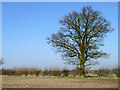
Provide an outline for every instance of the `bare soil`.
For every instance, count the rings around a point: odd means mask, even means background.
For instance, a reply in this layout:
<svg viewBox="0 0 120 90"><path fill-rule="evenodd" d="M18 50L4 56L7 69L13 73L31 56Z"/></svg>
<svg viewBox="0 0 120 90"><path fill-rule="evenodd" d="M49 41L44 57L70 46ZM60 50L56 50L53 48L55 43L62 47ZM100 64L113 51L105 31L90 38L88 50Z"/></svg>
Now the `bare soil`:
<svg viewBox="0 0 120 90"><path fill-rule="evenodd" d="M95 79L97 80L93 79L73 79L57 78L47 78L41 77L43 78L39 77L20 77L16 76L18 77L14 76L5 76L3 77L2 78L2 88L118 88L118 80L103 80L101 79L102 80Z"/></svg>

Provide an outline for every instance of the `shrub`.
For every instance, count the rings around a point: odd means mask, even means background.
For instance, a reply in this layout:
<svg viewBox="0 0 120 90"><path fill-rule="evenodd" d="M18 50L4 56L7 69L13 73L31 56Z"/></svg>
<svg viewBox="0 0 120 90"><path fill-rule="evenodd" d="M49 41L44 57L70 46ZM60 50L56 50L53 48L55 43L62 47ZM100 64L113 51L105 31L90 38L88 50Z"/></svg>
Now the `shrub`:
<svg viewBox="0 0 120 90"><path fill-rule="evenodd" d="M43 75L46 76L56 76L60 77L61 76L61 72L59 68L56 67L52 68L54 67L47 69L46 68L43 72Z"/></svg>
<svg viewBox="0 0 120 90"><path fill-rule="evenodd" d="M28 74L30 74L30 75L36 75L37 76L36 74L39 74L39 70L36 68L33 67L28 69ZM39 75L38 76L39 76Z"/></svg>
<svg viewBox="0 0 120 90"><path fill-rule="evenodd" d="M77 75L81 74L80 73L80 68L78 67L77 66L75 70Z"/></svg>
<svg viewBox="0 0 120 90"><path fill-rule="evenodd" d="M110 70L108 69L98 69L100 70L95 70L94 73L98 75L100 77L106 77L110 74Z"/></svg>
<svg viewBox="0 0 120 90"><path fill-rule="evenodd" d="M114 68L113 70L112 68L112 73L116 75L118 77L120 77L120 69L118 68Z"/></svg>
<svg viewBox="0 0 120 90"><path fill-rule="evenodd" d="M53 68L50 68L49 72L51 76L56 76L60 77L61 75L61 73L60 68L56 67L51 67Z"/></svg>
<svg viewBox="0 0 120 90"><path fill-rule="evenodd" d="M18 76L25 75L27 78L28 72L28 68L18 68L14 69L16 70L16 75Z"/></svg>
<svg viewBox="0 0 120 90"><path fill-rule="evenodd" d="M39 76L40 70L39 70L35 71L36 78L37 77Z"/></svg>
<svg viewBox="0 0 120 90"><path fill-rule="evenodd" d="M64 69L63 68L62 73L64 76L68 76L70 71L66 69Z"/></svg>
<svg viewBox="0 0 120 90"><path fill-rule="evenodd" d="M21 71L17 71L17 69L15 75L18 76L24 75L23 74L23 72Z"/></svg>
<svg viewBox="0 0 120 90"><path fill-rule="evenodd" d="M9 69L2 69L2 75L9 75L10 76L15 75L15 70Z"/></svg>
<svg viewBox="0 0 120 90"><path fill-rule="evenodd" d="M45 76L48 76L49 74L49 70L47 69L46 68L43 72L44 77Z"/></svg>
<svg viewBox="0 0 120 90"><path fill-rule="evenodd" d="M60 77L61 75L61 71L57 70L53 70L55 71L52 71L52 75L55 76L56 76Z"/></svg>
<svg viewBox="0 0 120 90"><path fill-rule="evenodd" d="M38 69L40 70L36 70L35 69L34 74L37 78L39 75L42 71L43 70Z"/></svg>
<svg viewBox="0 0 120 90"><path fill-rule="evenodd" d="M72 70L68 73L71 75L76 76L79 74L75 71L77 70Z"/></svg>

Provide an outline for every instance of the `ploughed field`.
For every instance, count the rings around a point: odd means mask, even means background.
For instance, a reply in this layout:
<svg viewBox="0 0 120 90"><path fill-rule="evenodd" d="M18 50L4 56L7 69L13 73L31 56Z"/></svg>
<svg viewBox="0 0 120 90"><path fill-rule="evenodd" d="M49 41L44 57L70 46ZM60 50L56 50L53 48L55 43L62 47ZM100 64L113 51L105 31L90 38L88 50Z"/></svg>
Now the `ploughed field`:
<svg viewBox="0 0 120 90"><path fill-rule="evenodd" d="M29 77L13 76L2 76L2 88L118 88L118 79L103 79L87 78L77 78L61 77Z"/></svg>

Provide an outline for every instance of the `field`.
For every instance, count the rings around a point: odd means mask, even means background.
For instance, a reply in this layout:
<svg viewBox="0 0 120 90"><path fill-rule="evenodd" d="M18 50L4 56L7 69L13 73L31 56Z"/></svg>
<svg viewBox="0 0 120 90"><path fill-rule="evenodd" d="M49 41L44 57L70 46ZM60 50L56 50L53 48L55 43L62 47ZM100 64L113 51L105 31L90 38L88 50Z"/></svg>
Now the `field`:
<svg viewBox="0 0 120 90"><path fill-rule="evenodd" d="M70 78L66 77L23 77L19 76L21 77L17 76L2 76L2 87L5 88L118 88L118 79L97 79L99 78L95 79L94 77L94 79L90 78L72 78L68 77Z"/></svg>

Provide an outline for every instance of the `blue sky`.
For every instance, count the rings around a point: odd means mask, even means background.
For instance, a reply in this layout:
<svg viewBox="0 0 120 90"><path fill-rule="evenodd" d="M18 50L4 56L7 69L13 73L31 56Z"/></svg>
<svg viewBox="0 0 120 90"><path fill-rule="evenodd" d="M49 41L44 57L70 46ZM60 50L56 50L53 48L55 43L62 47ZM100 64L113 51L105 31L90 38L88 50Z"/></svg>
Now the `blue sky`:
<svg viewBox="0 0 120 90"><path fill-rule="evenodd" d="M75 10L75 11L79 11L81 10L83 6L92 6L92 8L96 10L101 11L103 15L107 20L111 22L111 28L112 26L115 30L107 35L108 37L104 39L104 42L105 46L101 48L104 51L110 54L109 58L103 58L99 59L100 64L98 67L98 65L92 68L99 67L104 67L102 66L109 67L116 66L118 63L118 4L117 2L113 2L109 3L108 2L100 3L96 2L96 3L92 2L88 3L89 2L75 2L77 3L70 2L72 3L64 2L57 2L59 3L51 2L47 3L46 1L45 3L39 2L23 2L19 3L11 2L3 2L2 5L2 55L5 60L5 64L2 66L6 68L22 67L26 66L27 67L37 67L43 69L51 67L66 67L71 69L75 67L71 65L65 65L63 60L61 58L60 54L56 54L47 43L46 38L50 36L52 33L56 33L59 29L60 28L59 19L66 14Z"/></svg>

